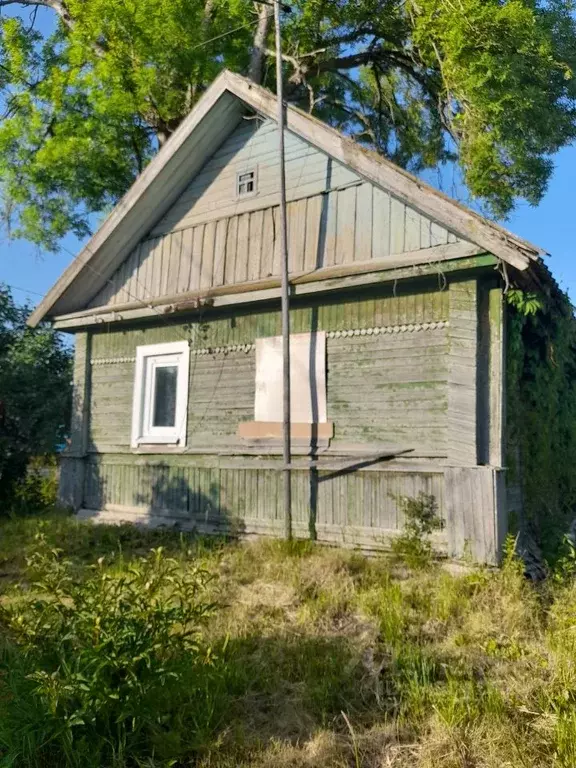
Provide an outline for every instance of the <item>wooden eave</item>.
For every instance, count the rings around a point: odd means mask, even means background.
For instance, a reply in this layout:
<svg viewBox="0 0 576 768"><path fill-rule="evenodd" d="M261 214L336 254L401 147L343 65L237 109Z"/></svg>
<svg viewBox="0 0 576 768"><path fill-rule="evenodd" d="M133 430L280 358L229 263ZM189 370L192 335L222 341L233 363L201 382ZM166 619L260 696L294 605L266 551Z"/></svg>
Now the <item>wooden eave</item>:
<svg viewBox="0 0 576 768"><path fill-rule="evenodd" d="M493 269L499 261L492 255L484 253L471 244L454 243L442 248L454 246L454 250L443 258L421 260L418 264L403 258L414 254L405 254L392 260L362 262L354 264L322 268L310 273L298 273L291 277L291 295L296 298L318 295L328 295L335 292L362 290L396 281L447 275L462 271ZM64 331L74 331L87 327L116 323L159 319L164 322L174 317L193 314L205 316L207 312L245 305L254 305L281 300L280 278L268 278L260 280L223 286L205 291L197 291L171 296L160 297L147 303L136 301L119 305L99 307L54 317L54 327ZM456 256L456 246L460 246L460 252Z"/></svg>
<svg viewBox="0 0 576 768"><path fill-rule="evenodd" d="M206 160L234 129L247 111L255 112L271 120L276 120L276 97L272 93L241 76L225 71L215 81L171 138L151 162L31 315L28 324L35 327L45 317L58 318L59 325L64 316L78 315L78 307L84 307L106 282L128 254L165 214ZM287 106L287 128L323 152L355 171L364 178L476 246L480 252L490 253L515 269L524 271L546 252L466 208L374 152L367 150L317 119L292 106ZM102 308L109 315L120 308ZM356 266L352 264L345 270L352 275ZM96 315L95 310L89 310L86 315Z"/></svg>

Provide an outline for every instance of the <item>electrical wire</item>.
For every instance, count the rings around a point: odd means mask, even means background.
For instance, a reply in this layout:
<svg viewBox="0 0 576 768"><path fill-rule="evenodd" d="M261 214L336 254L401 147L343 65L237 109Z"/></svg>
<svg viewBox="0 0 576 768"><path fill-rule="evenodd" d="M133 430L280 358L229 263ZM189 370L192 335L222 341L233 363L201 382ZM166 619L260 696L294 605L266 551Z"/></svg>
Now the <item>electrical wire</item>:
<svg viewBox="0 0 576 768"><path fill-rule="evenodd" d="M44 294L28 289L13 285L0 280L0 287L5 287L11 290L18 291L29 294L37 296L44 298Z"/></svg>

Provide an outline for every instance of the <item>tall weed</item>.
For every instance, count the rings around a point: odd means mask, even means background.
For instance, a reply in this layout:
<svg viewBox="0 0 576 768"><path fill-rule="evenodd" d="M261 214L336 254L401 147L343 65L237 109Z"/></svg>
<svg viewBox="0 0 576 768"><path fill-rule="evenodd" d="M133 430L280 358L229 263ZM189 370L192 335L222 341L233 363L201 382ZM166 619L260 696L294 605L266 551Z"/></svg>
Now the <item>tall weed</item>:
<svg viewBox="0 0 576 768"><path fill-rule="evenodd" d="M210 677L217 674L211 651L200 644L199 628L215 609L203 596L208 576L190 564L185 568L158 549L119 572L108 571L101 558L86 578L80 580L72 563L66 560L39 535L34 553L28 558L29 589L14 590L0 607L0 616L9 636L0 659L0 666L8 694L0 698L0 744L6 765L121 766L161 755L175 747L178 752L194 750L197 733L202 743L218 708L211 698ZM179 723L178 740L159 737Z"/></svg>

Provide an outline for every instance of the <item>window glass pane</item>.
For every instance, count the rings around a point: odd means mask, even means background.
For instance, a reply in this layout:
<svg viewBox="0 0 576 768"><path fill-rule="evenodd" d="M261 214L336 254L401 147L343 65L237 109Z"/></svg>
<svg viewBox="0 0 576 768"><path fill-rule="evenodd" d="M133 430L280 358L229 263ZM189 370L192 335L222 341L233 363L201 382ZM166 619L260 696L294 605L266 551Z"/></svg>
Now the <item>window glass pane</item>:
<svg viewBox="0 0 576 768"><path fill-rule="evenodd" d="M177 366L163 366L155 368L154 393L154 406L152 424L153 427L175 427L176 409L177 374L178 370Z"/></svg>
<svg viewBox="0 0 576 768"><path fill-rule="evenodd" d="M249 172L243 173L238 174L237 181L238 179L238 184L237 191L239 196L249 194L255 191L255 174L254 170Z"/></svg>

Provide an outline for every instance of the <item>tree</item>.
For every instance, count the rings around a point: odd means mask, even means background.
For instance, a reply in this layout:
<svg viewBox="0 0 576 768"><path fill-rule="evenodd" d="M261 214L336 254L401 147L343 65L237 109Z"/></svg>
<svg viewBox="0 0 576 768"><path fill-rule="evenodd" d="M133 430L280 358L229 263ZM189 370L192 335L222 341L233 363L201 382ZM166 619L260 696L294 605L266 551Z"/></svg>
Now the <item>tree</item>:
<svg viewBox="0 0 576 768"><path fill-rule="evenodd" d="M552 170L552 155L576 135L576 87L573 73L576 50L576 29L570 0L291 0L292 11L284 21L284 59L288 98L416 173L454 159L472 195L484 201L495 216L506 216L519 196L535 204L541 199ZM0 10L9 6L12 16L0 18L0 86L5 107L0 119L0 173L6 218L12 220L15 234L52 249L69 230L82 237L88 233L90 214L105 210L123 194L157 149L170 135L223 67L248 74L256 81L273 88L271 5L237 0L0 0ZM55 24L38 27L38 18L51 12Z"/></svg>
<svg viewBox="0 0 576 768"><path fill-rule="evenodd" d="M4 506L10 499L15 485L24 475L31 457L53 453L57 445L63 441L71 407L71 352L64 344L60 335L44 323L34 330L25 325L30 308L16 306L9 291L0 284L0 503Z"/></svg>

